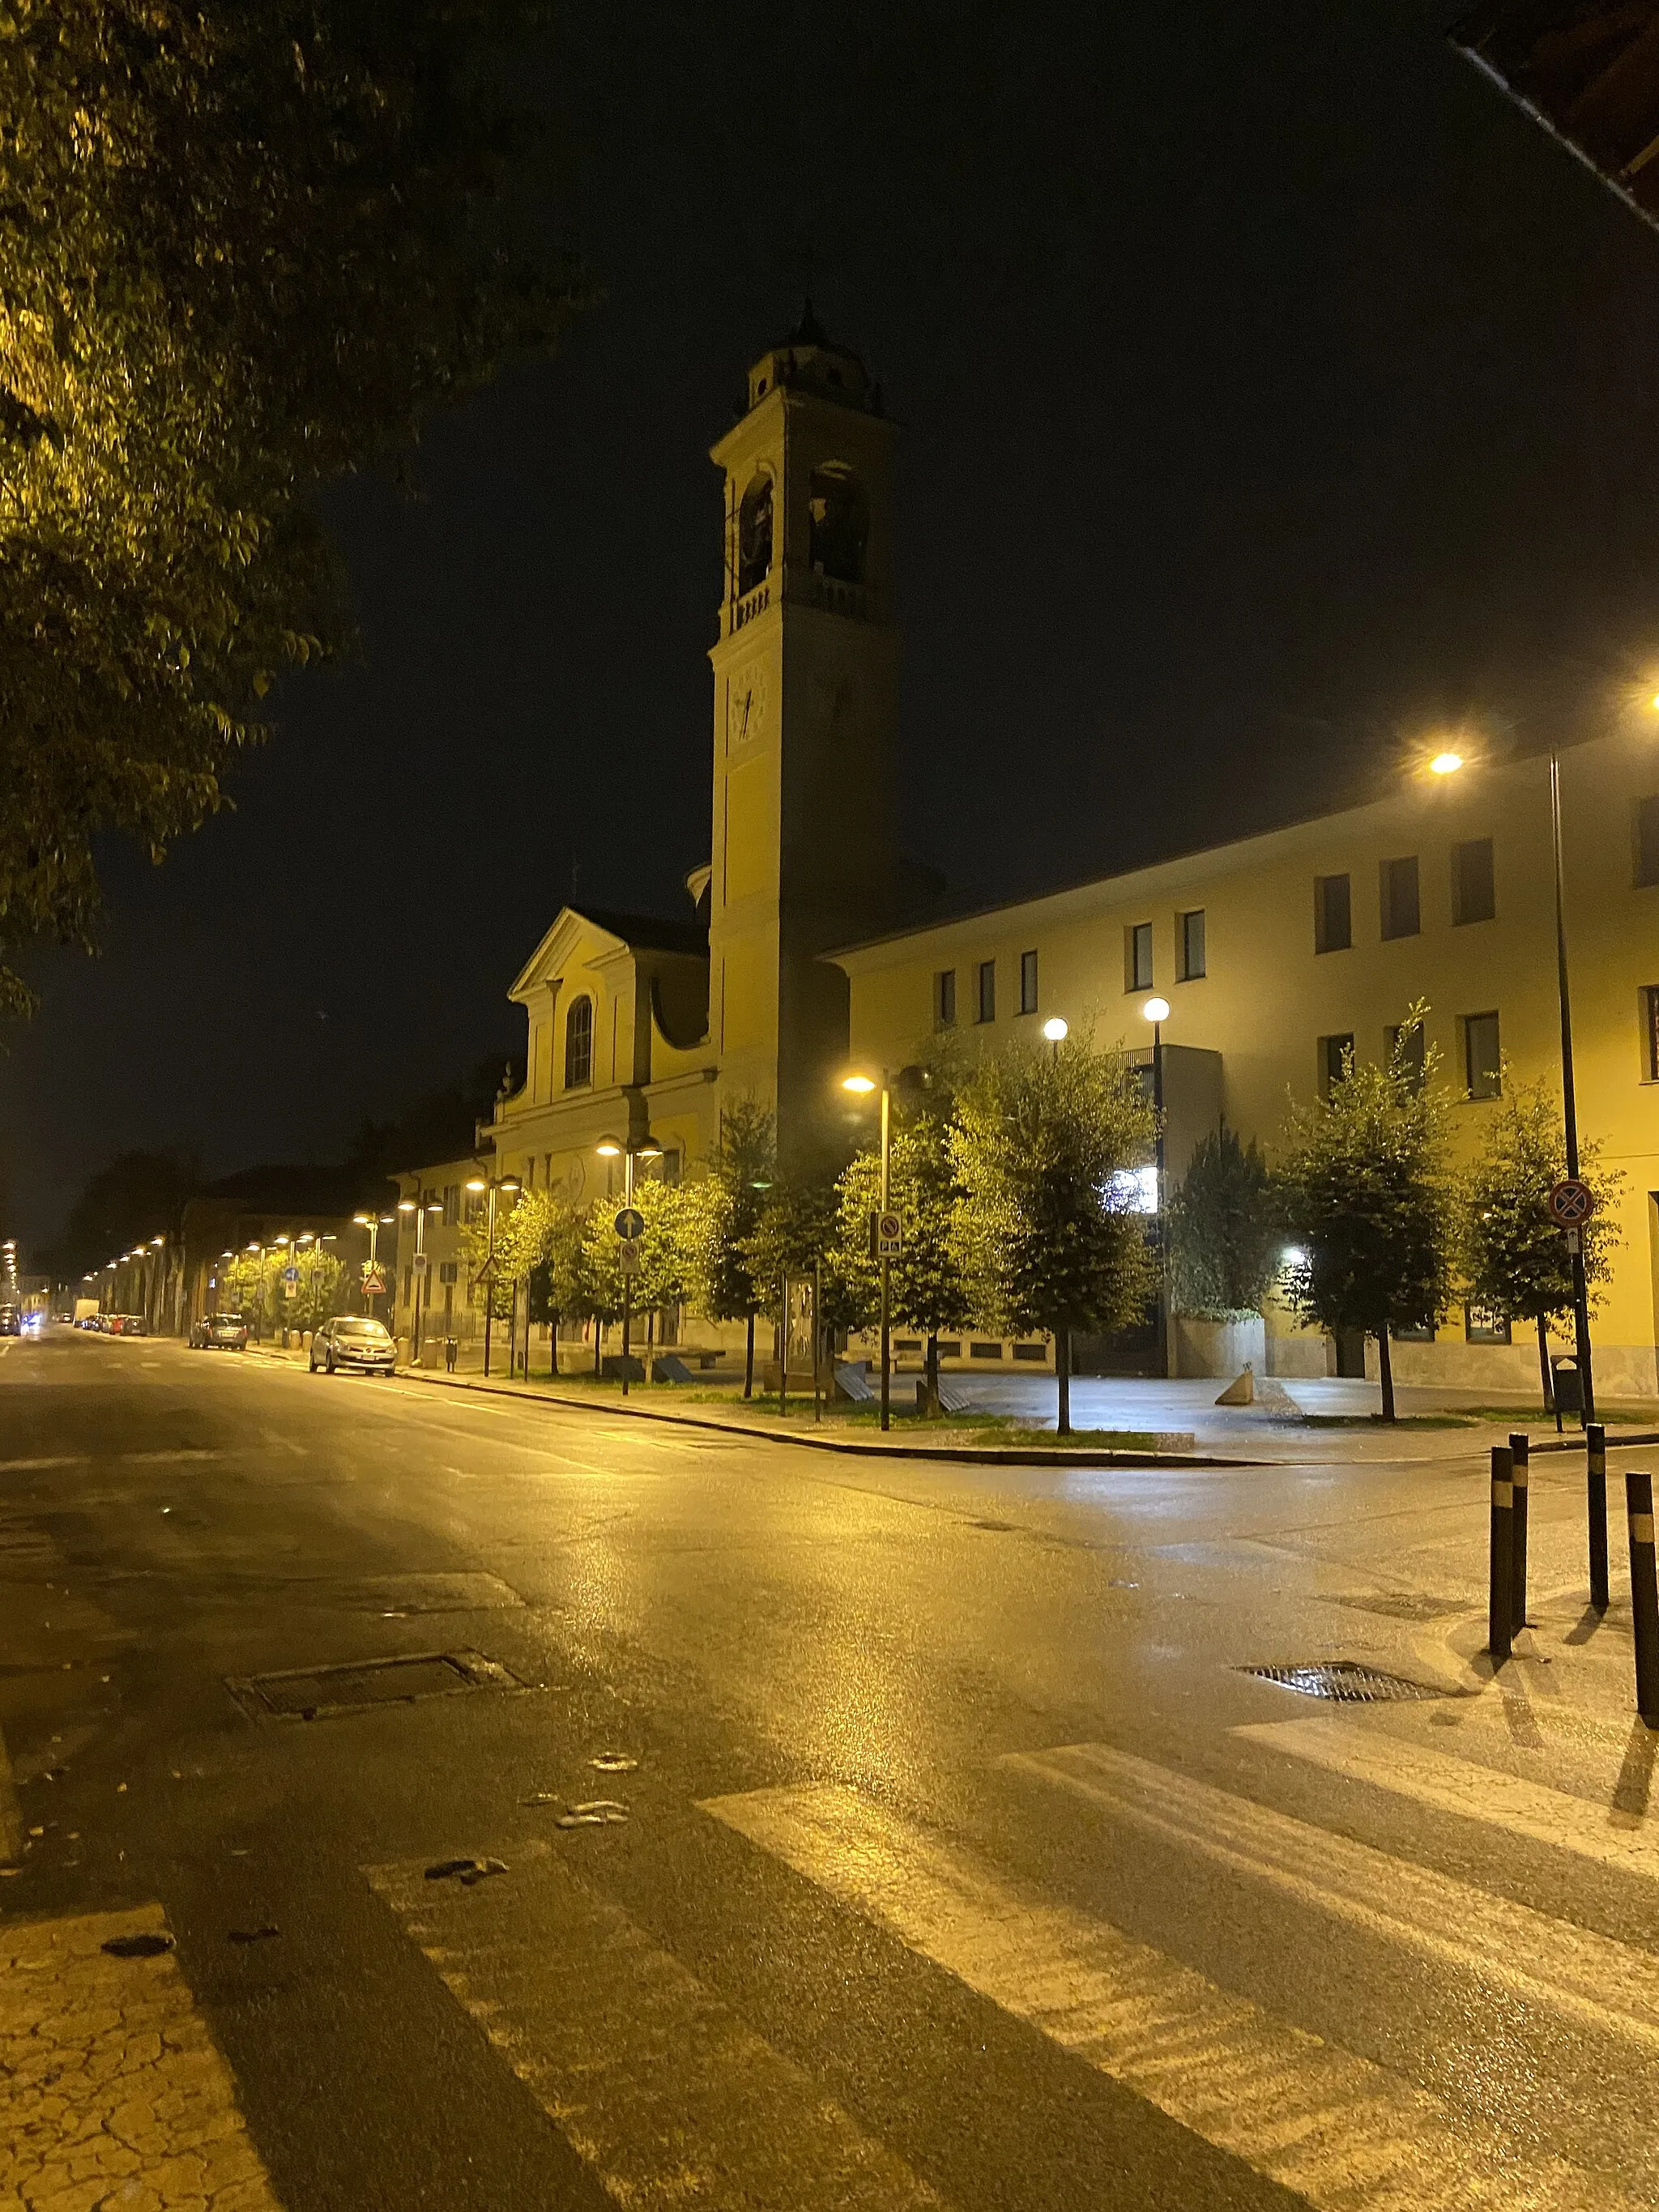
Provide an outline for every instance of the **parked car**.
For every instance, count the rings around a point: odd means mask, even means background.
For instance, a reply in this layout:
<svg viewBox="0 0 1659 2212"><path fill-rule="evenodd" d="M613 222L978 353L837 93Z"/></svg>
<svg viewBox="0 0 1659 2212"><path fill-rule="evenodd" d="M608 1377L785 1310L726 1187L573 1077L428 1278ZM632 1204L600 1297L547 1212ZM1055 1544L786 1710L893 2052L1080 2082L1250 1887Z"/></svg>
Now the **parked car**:
<svg viewBox="0 0 1659 2212"><path fill-rule="evenodd" d="M146 1324L143 1316L133 1315L114 1315L108 1317L109 1333L126 1336L142 1336L147 1334Z"/></svg>
<svg viewBox="0 0 1659 2212"><path fill-rule="evenodd" d="M191 1348L246 1350L248 1340L248 1328L245 1317L238 1312L220 1312L203 1316L192 1324L188 1341Z"/></svg>
<svg viewBox="0 0 1659 2212"><path fill-rule="evenodd" d="M331 1374L348 1369L368 1372L392 1373L396 1364L396 1345L381 1322L370 1318L343 1315L328 1320L315 1332L310 1349L309 1368L314 1374L319 1366Z"/></svg>

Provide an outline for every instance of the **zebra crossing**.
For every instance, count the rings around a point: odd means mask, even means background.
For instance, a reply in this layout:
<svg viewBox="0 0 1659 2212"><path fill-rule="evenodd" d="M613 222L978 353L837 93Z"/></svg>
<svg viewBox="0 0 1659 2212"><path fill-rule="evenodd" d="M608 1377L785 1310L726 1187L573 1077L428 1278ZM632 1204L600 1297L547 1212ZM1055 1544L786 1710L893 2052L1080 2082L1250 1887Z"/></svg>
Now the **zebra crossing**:
<svg viewBox="0 0 1659 2212"><path fill-rule="evenodd" d="M699 1814L872 1932L943 1972L1079 2065L1107 2078L1216 2151L1322 2212L1614 2212L1659 2203L1659 2180L1638 2160L1589 2158L1502 2112L1500 2099L1452 2100L1434 2066L1380 2058L1304 2024L994 1862L985 1850L842 1783L787 1785L702 1800ZM532 1840L512 1852L512 1876L462 1887L413 1861L366 1869L372 1888L616 2202L645 2212L695 2204L737 2212L965 2206L795 2057L784 2053L606 1890L603 1856L573 1864L556 1843ZM1617 2055L1634 2078L1659 2079L1659 1955L1108 1745L1085 1743L998 1761L993 1788L1054 1794L1079 1816L1221 1868L1289 1909L1311 1943L1322 1913L1456 1990L1496 1989L1549 2032ZM1360 1777L1381 1775L1431 1809L1485 1803L1486 1825L1516 1820L1520 1833L1545 1816L1497 1771L1342 1721L1291 1722L1234 1731L1241 1741ZM1646 1824L1623 1823L1613 1864L1645 1887L1656 1869Z"/></svg>

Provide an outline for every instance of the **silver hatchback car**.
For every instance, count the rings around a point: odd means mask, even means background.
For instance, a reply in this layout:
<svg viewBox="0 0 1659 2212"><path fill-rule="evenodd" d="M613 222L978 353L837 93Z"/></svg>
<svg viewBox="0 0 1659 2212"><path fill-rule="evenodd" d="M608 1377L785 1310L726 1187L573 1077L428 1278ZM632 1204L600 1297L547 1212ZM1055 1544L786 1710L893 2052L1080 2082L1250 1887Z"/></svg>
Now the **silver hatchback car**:
<svg viewBox="0 0 1659 2212"><path fill-rule="evenodd" d="M381 1322L366 1317L340 1315L326 1322L314 1334L309 1353L309 1369L313 1374L320 1368L329 1374L348 1370L373 1373L392 1373L396 1363L396 1345Z"/></svg>

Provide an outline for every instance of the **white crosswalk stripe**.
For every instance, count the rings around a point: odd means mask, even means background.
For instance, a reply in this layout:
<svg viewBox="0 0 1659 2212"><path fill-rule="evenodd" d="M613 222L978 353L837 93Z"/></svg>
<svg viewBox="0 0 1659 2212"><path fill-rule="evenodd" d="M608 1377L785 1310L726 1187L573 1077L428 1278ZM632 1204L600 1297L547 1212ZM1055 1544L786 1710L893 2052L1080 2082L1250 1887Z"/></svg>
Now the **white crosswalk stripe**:
<svg viewBox="0 0 1659 2212"><path fill-rule="evenodd" d="M1436 1809L1472 1819L1650 1880L1659 1879L1659 1823L1650 1819L1613 1820L1606 1807L1463 1757L1450 1755L1354 1722L1318 1718L1240 1726L1233 1735Z"/></svg>
<svg viewBox="0 0 1659 2212"><path fill-rule="evenodd" d="M975 1990L1204 2137L1328 2212L1612 2212L1634 2203L1608 2179L1515 2144L1390 2070L1303 2031L1103 1921L1010 1884L972 1856L842 1786L778 1789L706 1802L703 1808Z"/></svg>
<svg viewBox="0 0 1659 2212"><path fill-rule="evenodd" d="M426 1878L424 1862L368 1869L369 1881L611 2195L634 2212L682 2212L688 2203L708 2212L945 2212L945 2201L794 2064L749 2028L721 1998L543 1843L514 1849L511 1873L468 1887Z"/></svg>
<svg viewBox="0 0 1659 2212"><path fill-rule="evenodd" d="M1474 1973L1591 2029L1633 2039L1659 2060L1659 1956L1632 1948L1107 1746L1085 1743L1036 1755L1012 1754L1001 1764L1072 1793L1110 1814L1266 1884L1297 1907L1322 1911L1461 1973Z"/></svg>

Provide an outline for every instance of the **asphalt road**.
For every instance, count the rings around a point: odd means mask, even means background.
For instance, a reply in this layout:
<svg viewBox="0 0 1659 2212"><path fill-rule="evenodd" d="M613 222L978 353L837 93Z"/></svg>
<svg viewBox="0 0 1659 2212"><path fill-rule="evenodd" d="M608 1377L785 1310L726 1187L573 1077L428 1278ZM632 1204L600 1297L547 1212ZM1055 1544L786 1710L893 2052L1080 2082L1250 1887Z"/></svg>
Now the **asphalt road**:
<svg viewBox="0 0 1659 2212"><path fill-rule="evenodd" d="M1218 1471L984 1468L839 1460L775 1443L258 1361L58 1332L0 1348L0 1715L15 1790L15 1865L1 1883L0 2203L34 2211L576 2208L1170 2209L1659 2205L1659 1824L1648 1818L1655 1739L1630 1718L1628 1613L1583 1618L1577 1479L1569 1462L1534 1463L1533 1652L1493 1685L1479 1657L1486 1487L1479 1460ZM174 2090L125 2117L100 2068L181 2067L253 2165L179 2162ZM1443 1694L1357 1705L1308 1698L1242 1668L1351 1661ZM101 1931L166 1926L171 1958L112 1960ZM102 2096L104 2168L55 2153ZM428 1872L453 1859L501 1863L474 1882Z"/></svg>

